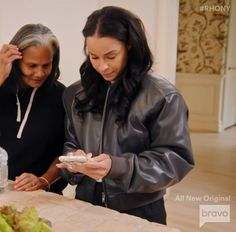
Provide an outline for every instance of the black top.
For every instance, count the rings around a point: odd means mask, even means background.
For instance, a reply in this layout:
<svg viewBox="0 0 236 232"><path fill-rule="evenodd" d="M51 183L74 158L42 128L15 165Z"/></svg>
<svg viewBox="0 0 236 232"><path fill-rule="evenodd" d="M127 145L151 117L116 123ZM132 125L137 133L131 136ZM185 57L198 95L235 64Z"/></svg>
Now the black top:
<svg viewBox="0 0 236 232"><path fill-rule="evenodd" d="M64 140L64 111L61 97L64 89L64 85L57 81L54 85L46 88L42 86L36 91L28 118L24 127L21 138L17 138L17 134L25 114L33 88L31 88L21 91L18 93L21 109L21 122L16 122L17 114L16 94L8 88L5 84L0 87L0 146L4 148L8 153L9 179L15 180L15 177L25 172L33 173L37 176L41 176L47 170L54 159L62 153L62 151ZM64 182L59 189L55 189L52 185L52 191L59 192L65 187Z"/></svg>

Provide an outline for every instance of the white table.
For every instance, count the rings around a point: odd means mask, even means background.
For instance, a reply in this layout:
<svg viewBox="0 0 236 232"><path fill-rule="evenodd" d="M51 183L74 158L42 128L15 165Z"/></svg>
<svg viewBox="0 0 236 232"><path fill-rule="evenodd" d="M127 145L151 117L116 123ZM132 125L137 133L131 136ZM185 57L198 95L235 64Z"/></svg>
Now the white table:
<svg viewBox="0 0 236 232"><path fill-rule="evenodd" d="M71 199L57 194L46 192L42 190L31 192L19 192L9 189L0 193L0 205L9 205L14 204L20 210L27 206L32 206L36 207L39 216L48 219L52 224L53 231L58 232L124 232L180 232L180 230L164 226L156 223L152 223L138 217L120 213L110 209L98 206L95 206L89 203L74 199Z"/></svg>

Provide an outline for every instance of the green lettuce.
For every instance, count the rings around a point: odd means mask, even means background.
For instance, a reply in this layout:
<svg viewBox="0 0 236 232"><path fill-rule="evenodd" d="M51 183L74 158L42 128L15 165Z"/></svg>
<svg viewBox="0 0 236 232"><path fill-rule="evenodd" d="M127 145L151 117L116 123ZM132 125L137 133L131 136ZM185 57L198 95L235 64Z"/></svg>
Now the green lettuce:
<svg viewBox="0 0 236 232"><path fill-rule="evenodd" d="M36 211L35 207L27 207L22 210L22 212L17 211L15 206L4 206L0 208L0 231L3 232L11 232L15 231L20 232L52 232L52 229L46 224L46 220L38 217L37 211Z"/></svg>

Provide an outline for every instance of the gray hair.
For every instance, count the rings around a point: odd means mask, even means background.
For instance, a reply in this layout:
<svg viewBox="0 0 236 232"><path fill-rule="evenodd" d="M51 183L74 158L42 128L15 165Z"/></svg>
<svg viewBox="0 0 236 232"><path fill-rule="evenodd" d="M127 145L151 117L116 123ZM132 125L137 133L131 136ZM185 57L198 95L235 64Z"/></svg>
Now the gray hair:
<svg viewBox="0 0 236 232"><path fill-rule="evenodd" d="M10 44L14 44L18 47L20 51L22 51L27 48L33 46L51 46L52 49L54 54L59 47L59 43L56 37L49 28L41 24L26 24L17 31L17 32L10 42Z"/></svg>
<svg viewBox="0 0 236 232"><path fill-rule="evenodd" d="M60 57L60 50L59 43L56 37L49 28L41 24L27 24L25 25L19 29L10 42L10 44L16 45L19 49L21 52L27 48L33 46L50 46L52 49L53 53L52 70L50 75L46 82L51 83L58 79L60 75L59 63ZM11 74L12 75L16 77L21 75L21 71L19 67L18 60L17 60L13 62L13 67Z"/></svg>

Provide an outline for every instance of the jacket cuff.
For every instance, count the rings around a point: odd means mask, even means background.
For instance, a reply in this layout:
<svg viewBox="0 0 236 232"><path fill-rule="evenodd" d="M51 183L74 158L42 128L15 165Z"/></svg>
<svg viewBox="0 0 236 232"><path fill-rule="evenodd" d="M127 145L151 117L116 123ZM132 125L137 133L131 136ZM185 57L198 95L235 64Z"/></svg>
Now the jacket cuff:
<svg viewBox="0 0 236 232"><path fill-rule="evenodd" d="M72 173L65 169L59 169L59 173L61 177L62 175L62 178L66 180L69 184L74 185L75 185L79 184L82 180L84 176L83 174L76 173Z"/></svg>
<svg viewBox="0 0 236 232"><path fill-rule="evenodd" d="M111 161L112 161L112 165L110 170L107 176L106 177L111 179L115 179L120 177L126 174L127 174L128 166L128 160L124 157L118 157L110 155Z"/></svg>

